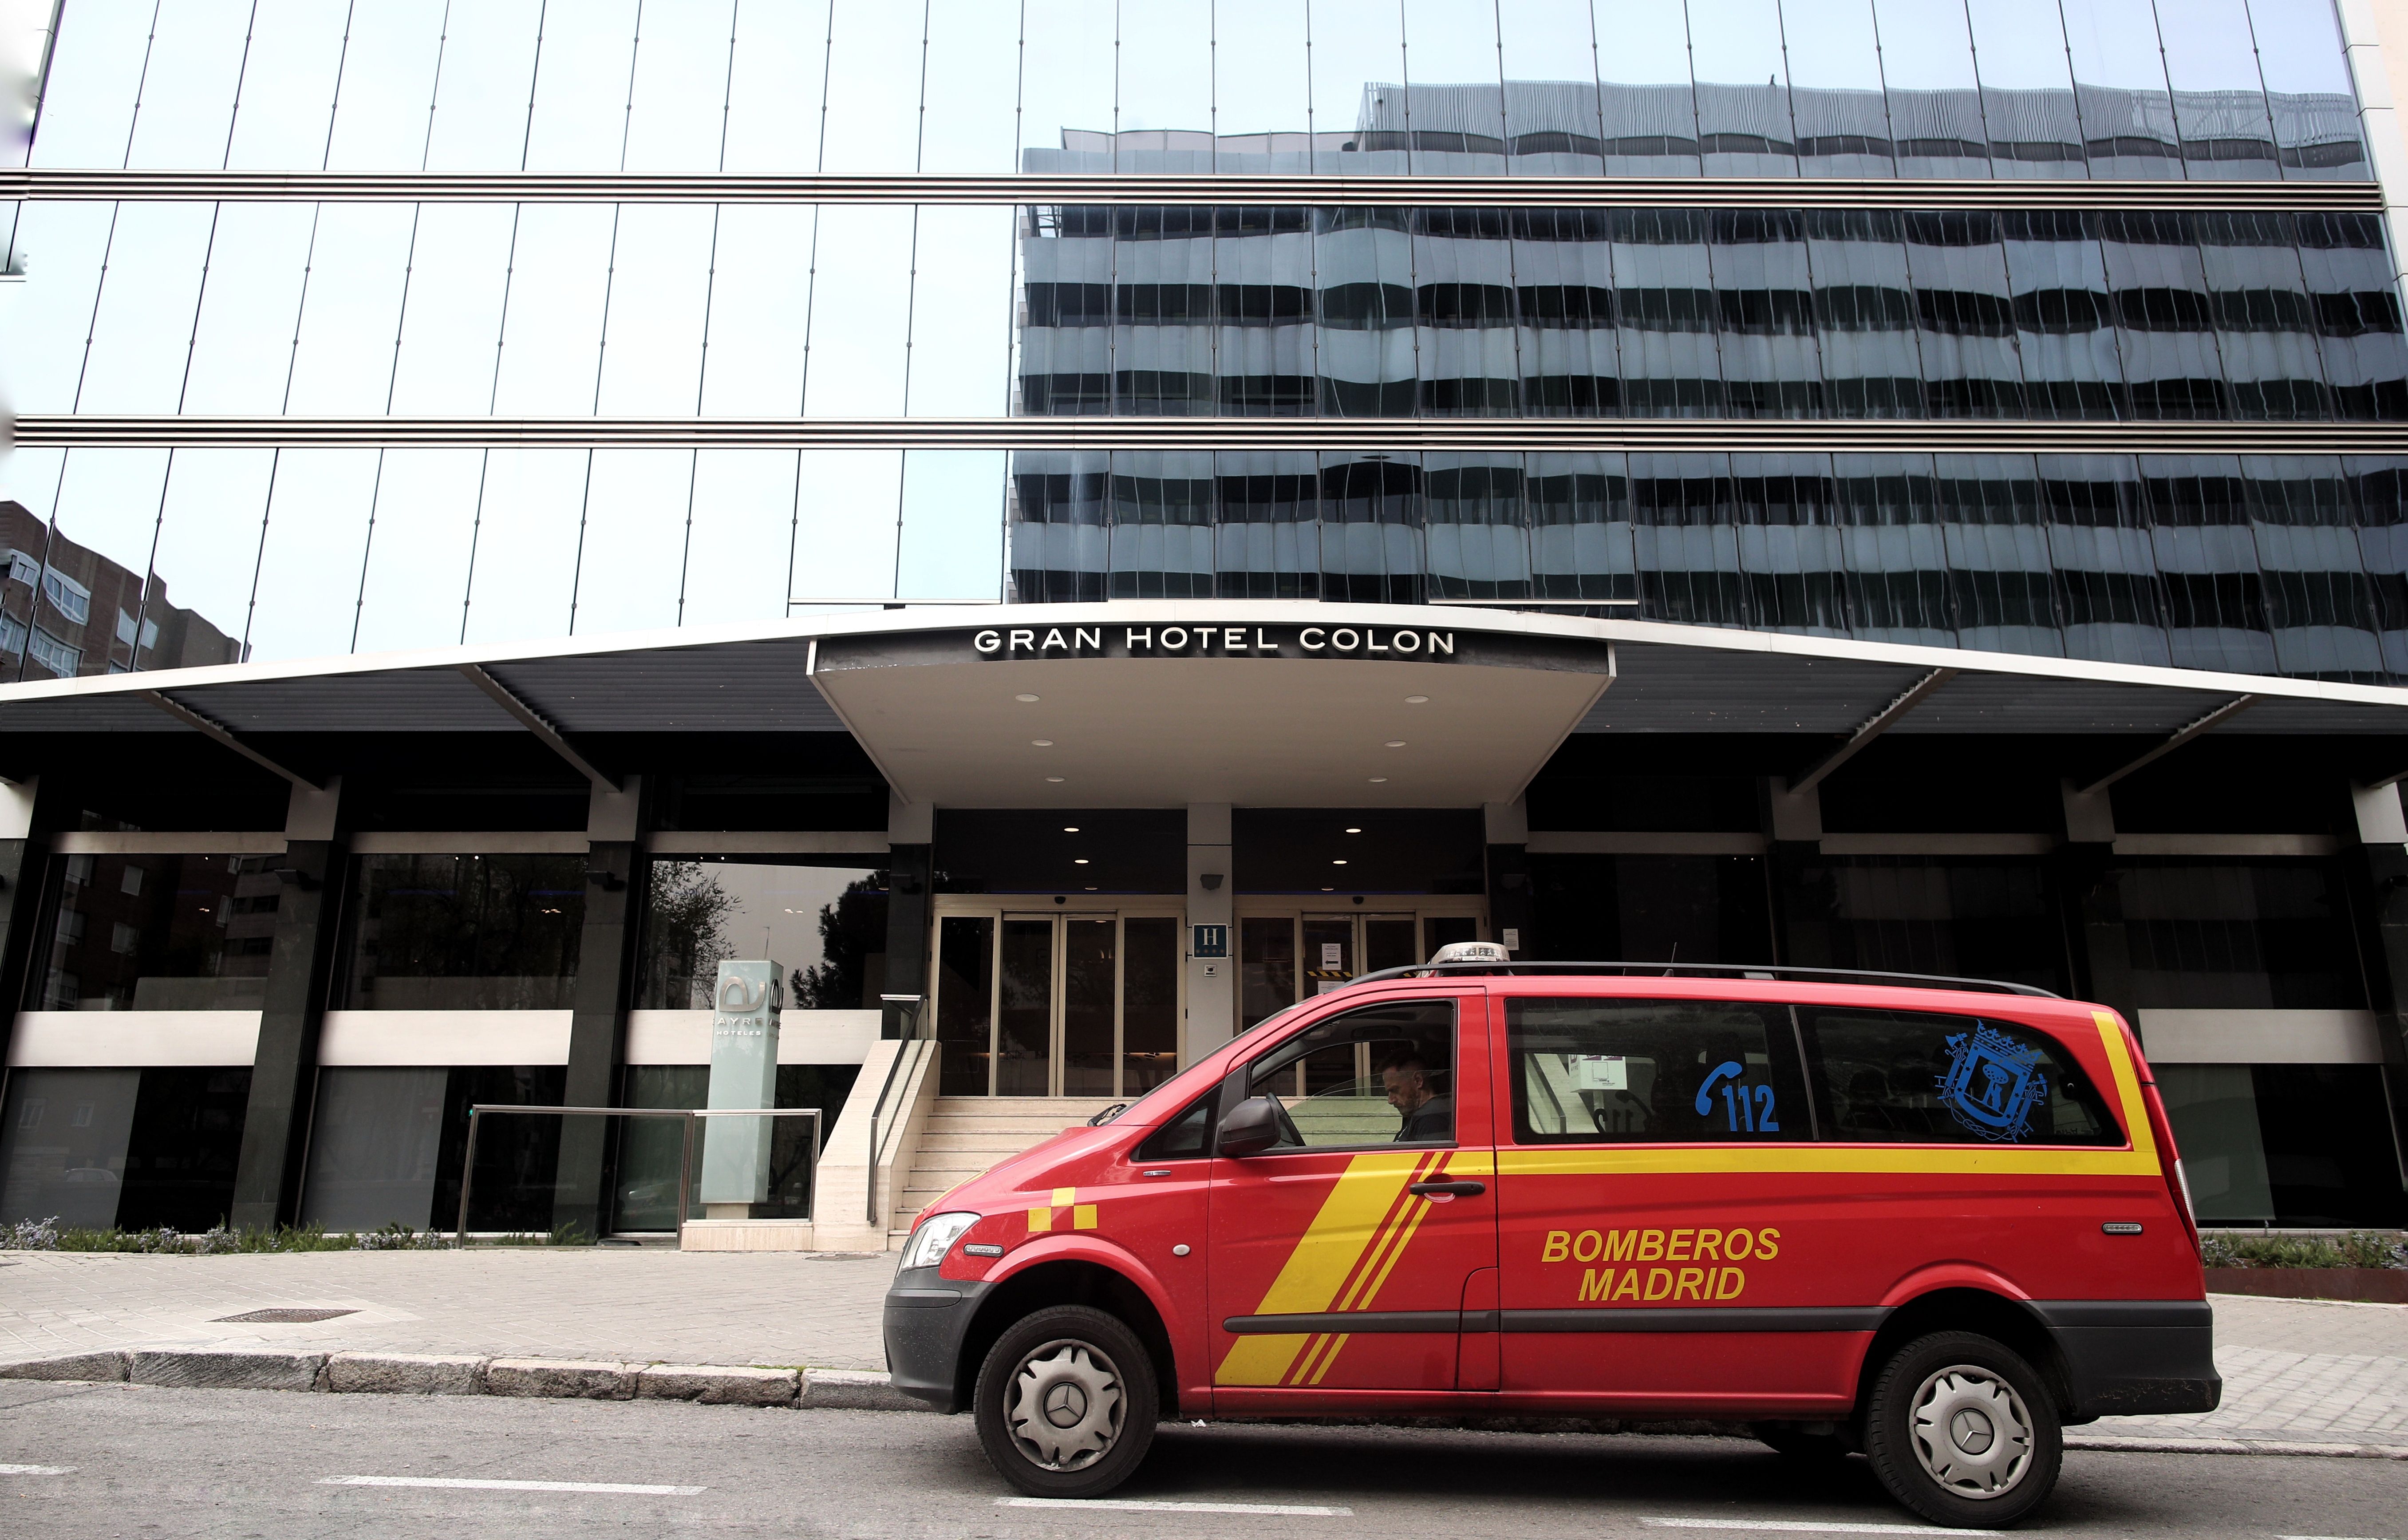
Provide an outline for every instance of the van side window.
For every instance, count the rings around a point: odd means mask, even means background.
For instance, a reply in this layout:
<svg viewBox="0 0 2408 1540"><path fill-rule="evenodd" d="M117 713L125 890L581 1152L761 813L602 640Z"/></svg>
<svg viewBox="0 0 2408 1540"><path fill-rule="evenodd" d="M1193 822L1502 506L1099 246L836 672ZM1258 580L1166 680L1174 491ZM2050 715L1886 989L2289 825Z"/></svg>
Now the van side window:
<svg viewBox="0 0 2408 1540"><path fill-rule="evenodd" d="M1736 1002L1518 998L1506 1003L1516 1139L1518 1143L1805 1142L1813 1137L1785 1009Z"/></svg>
<svg viewBox="0 0 2408 1540"><path fill-rule="evenodd" d="M1455 1142L1455 1007L1452 1000L1414 1000L1370 1006L1314 1025L1247 1066L1247 1097L1274 1096L1287 1114L1279 1149L1340 1148L1396 1144L1445 1144Z"/></svg>
<svg viewBox="0 0 2408 1540"><path fill-rule="evenodd" d="M2022 1024L1980 1017L1802 1005L1797 1008L1826 1137L1843 1141L2119 1145L2125 1139L2100 1094L2075 1059L2044 1032Z"/></svg>
<svg viewBox="0 0 2408 1540"><path fill-rule="evenodd" d="M1140 1164L1159 1160L1198 1158L1208 1155L1216 1121L1214 1115L1218 1093L1217 1086L1148 1136L1134 1152L1133 1159Z"/></svg>

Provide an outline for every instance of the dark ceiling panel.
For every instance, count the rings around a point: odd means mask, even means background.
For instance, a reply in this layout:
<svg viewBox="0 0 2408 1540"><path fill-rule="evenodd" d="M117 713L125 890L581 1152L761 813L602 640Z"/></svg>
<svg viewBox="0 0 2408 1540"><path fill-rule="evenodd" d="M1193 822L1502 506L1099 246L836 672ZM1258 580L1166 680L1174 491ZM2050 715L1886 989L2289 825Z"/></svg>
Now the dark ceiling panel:
<svg viewBox="0 0 2408 1540"><path fill-rule="evenodd" d="M1618 677L1577 730L1584 732L1805 732L1822 734L1849 732L1923 675L1927 669L1884 663L1795 657L1780 654L1625 643L1616 644Z"/></svg>

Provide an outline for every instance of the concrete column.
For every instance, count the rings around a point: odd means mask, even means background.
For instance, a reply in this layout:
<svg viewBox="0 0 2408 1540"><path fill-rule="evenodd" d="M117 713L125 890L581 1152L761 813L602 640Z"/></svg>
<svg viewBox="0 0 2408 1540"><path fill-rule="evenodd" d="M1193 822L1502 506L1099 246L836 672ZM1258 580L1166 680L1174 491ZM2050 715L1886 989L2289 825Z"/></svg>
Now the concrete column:
<svg viewBox="0 0 2408 1540"><path fill-rule="evenodd" d="M1792 793L1784 777L1767 777L1764 783L1763 827L1769 841L1765 867L1768 888L1768 916L1773 962L1794 966L1815 966L1828 963L1828 958L1793 957L1785 906L1799 869L1819 858L1823 834L1818 784Z"/></svg>
<svg viewBox="0 0 2408 1540"><path fill-rule="evenodd" d="M295 1221L318 1068L317 1057L345 878L343 810L338 779L322 790L296 784L288 802L285 854L275 869L281 883L228 1223L237 1229L265 1229Z"/></svg>
<svg viewBox="0 0 2408 1540"><path fill-rule="evenodd" d="M40 912L50 837L60 817L63 787L44 800L37 779L20 783L0 781L0 1064L4 1064L18 1011L27 998L30 977L37 960L34 954L35 939L43 919Z"/></svg>
<svg viewBox="0 0 2408 1540"><path fill-rule="evenodd" d="M1492 937L1518 957L1528 957L1535 917L1526 853L1528 837L1526 805L1519 800L1510 803L1484 803L1486 893Z"/></svg>
<svg viewBox="0 0 2408 1540"><path fill-rule="evenodd" d="M627 1027L647 868L639 854L647 809L641 777L628 776L621 792L594 786L589 806L587 880L563 1104L611 1107L620 1103ZM572 1225L589 1238L603 1234L609 1224L615 1146L609 1119L595 1117L561 1118L553 1219L554 1226Z"/></svg>
<svg viewBox="0 0 2408 1540"><path fill-rule="evenodd" d="M2361 947L2369 975L2370 1003L2376 1015L2385 1054L2385 1074L2396 1133L2408 1133L2408 815L2404 815L2398 784L2379 788L2352 787L2359 841L2350 877L2367 914Z"/></svg>
<svg viewBox="0 0 2408 1540"><path fill-rule="evenodd" d="M1227 804L1189 804L1187 811L1187 877L1186 921L1190 928L1182 948L1187 972L1186 1028L1182 1067L1212 1052L1234 1036L1237 1006L1238 936L1234 917L1234 883L1231 805ZM1226 956L1218 959L1193 956L1194 926L1222 926L1227 937Z"/></svg>
<svg viewBox="0 0 2408 1540"><path fill-rule="evenodd" d="M888 827L889 913L882 994L925 997L934 881L933 804L909 802L890 791ZM917 1035L933 1036L934 1025L922 1011L902 1003L884 1003L882 1008L882 1037L891 1039L902 1037L908 1024L917 1021Z"/></svg>
<svg viewBox="0 0 2408 1540"><path fill-rule="evenodd" d="M2129 1004L2129 950L2120 931L2093 934L2086 914L2091 893L2108 877L2116 834L2110 789L2084 796L2075 781L2064 778L2059 782L2066 842L2048 861L2071 975L2069 983L2075 995L2108 1004L2125 1014L2138 1033L2139 1024Z"/></svg>

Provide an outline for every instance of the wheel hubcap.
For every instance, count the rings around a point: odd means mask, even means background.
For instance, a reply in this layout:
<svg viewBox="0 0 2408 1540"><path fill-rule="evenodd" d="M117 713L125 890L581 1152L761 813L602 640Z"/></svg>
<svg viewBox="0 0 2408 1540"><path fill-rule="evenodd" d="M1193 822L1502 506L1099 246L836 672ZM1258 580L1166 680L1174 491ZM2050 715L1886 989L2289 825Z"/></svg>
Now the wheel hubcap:
<svg viewBox="0 0 2408 1540"><path fill-rule="evenodd" d="M1112 1447L1122 1429L1125 1400L1116 1365L1090 1344L1068 1339L1046 1343L1024 1356L1014 1372L1007 1396L1006 1425L1023 1456L1042 1468L1058 1471L1077 1470L1096 1461Z"/></svg>
<svg viewBox="0 0 2408 1540"><path fill-rule="evenodd" d="M1913 1403L1909 1419L1914 1450L1928 1475L1944 1489L1958 1496L1975 1500L2000 1497L2018 1484L2030 1466L2034 1439L2030 1418L2014 1389L1994 1374L1978 1366L1957 1365L1939 1370L1922 1381Z"/></svg>

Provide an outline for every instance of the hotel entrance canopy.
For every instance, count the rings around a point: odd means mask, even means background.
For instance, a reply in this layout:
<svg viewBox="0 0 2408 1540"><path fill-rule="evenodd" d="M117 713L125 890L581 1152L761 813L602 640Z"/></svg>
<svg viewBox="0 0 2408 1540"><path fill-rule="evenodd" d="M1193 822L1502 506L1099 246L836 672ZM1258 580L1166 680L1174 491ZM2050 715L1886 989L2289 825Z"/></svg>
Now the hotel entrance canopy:
<svg viewBox="0 0 2408 1540"><path fill-rule="evenodd" d="M1116 601L1086 604L912 608L826 614L765 626L706 628L117 675L0 686L0 774L36 773L48 734L203 732L296 781L327 774L313 738L392 733L536 732L590 777L614 780L607 739L626 735L849 732L906 800L965 807L1094 807L1220 802L1262 806L1458 806L1512 800L1570 733L1797 735L1811 775L1878 733L2099 736L2176 742L2198 734L2408 735L2408 689L1456 606L1351 605L1300 601Z"/></svg>

